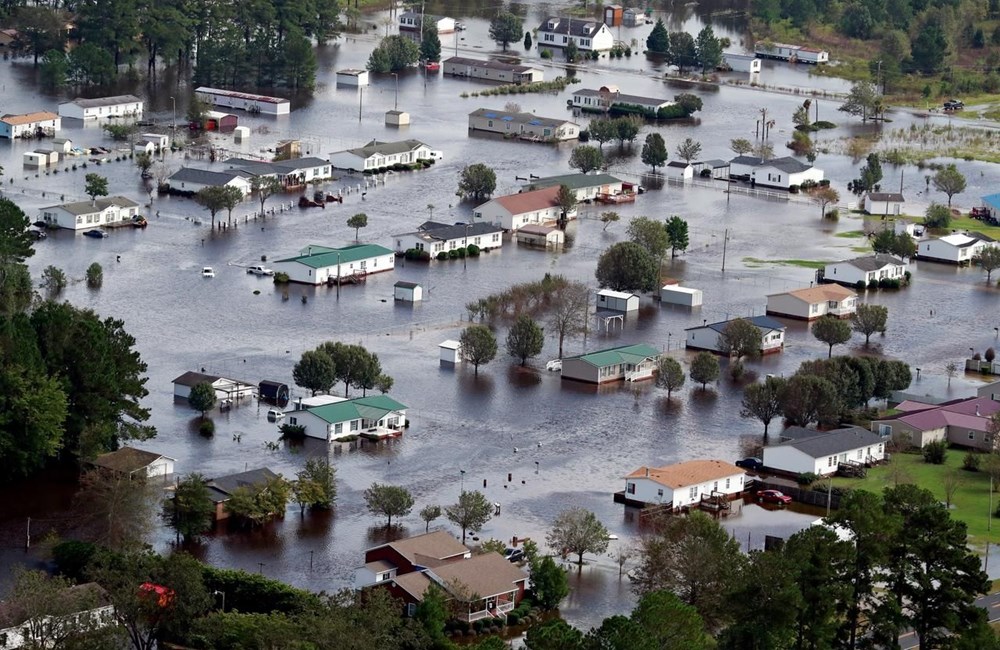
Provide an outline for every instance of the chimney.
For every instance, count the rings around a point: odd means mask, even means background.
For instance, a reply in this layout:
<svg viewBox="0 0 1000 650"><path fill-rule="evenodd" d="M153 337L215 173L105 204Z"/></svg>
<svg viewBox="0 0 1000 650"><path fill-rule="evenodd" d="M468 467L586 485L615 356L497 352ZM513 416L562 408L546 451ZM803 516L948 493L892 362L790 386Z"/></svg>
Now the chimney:
<svg viewBox="0 0 1000 650"><path fill-rule="evenodd" d="M301 395L298 399L298 410L301 410L302 406L302 399Z"/></svg>
<svg viewBox="0 0 1000 650"><path fill-rule="evenodd" d="M648 479L649 475L649 469L647 466L645 469L645 475Z"/></svg>
<svg viewBox="0 0 1000 650"><path fill-rule="evenodd" d="M980 406L977 402L976 407L976 416L980 416Z"/></svg>

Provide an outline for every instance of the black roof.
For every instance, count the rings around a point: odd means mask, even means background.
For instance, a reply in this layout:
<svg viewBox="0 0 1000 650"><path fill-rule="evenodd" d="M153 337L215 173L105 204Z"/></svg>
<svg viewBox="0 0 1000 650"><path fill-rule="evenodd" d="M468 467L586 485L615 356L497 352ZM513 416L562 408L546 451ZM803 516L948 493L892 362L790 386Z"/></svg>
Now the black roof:
<svg viewBox="0 0 1000 650"><path fill-rule="evenodd" d="M852 426L825 432L802 430L815 435L806 435L798 431L793 431L791 436L802 435L774 446L787 446L792 447L813 458L819 458L835 455L863 447L883 442L883 438L879 435L862 427ZM800 429L795 426L791 429Z"/></svg>
<svg viewBox="0 0 1000 650"><path fill-rule="evenodd" d="M538 31L572 35L577 36L589 36L598 32L604 25L603 21L588 19L579 19L548 16L539 26ZM554 21L556 21L552 29L549 29L549 25Z"/></svg>
<svg viewBox="0 0 1000 650"><path fill-rule="evenodd" d="M267 468L258 468L238 473L213 479L209 482L209 486L219 492L225 495L230 495L236 490L243 487L259 486L278 476L274 472Z"/></svg>

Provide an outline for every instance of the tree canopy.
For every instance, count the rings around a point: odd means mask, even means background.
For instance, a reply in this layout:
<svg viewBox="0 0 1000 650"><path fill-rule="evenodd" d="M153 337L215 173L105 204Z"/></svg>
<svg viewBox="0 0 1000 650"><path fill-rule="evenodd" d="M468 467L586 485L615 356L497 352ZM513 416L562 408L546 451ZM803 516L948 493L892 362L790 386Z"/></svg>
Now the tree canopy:
<svg viewBox="0 0 1000 650"><path fill-rule="evenodd" d="M607 550L609 543L607 530L594 513L582 508L573 508L561 512L556 518L546 536L548 546L561 553L571 553L577 555L577 564L583 564L583 553L591 553L600 554Z"/></svg>
<svg viewBox="0 0 1000 650"><path fill-rule="evenodd" d="M659 280L658 262L641 246L633 242L620 242L608 248L599 258L596 273L596 277L601 287L621 291L651 291L656 288Z"/></svg>
<svg viewBox="0 0 1000 650"><path fill-rule="evenodd" d="M495 16L490 23L489 32L490 39L500 44L503 50L506 51L510 43L520 40L524 32L521 19L517 16L508 11L502 11Z"/></svg>
<svg viewBox="0 0 1000 650"><path fill-rule="evenodd" d="M490 196L496 188L496 175L492 168L482 163L476 163L464 167L460 175L457 194L462 197L478 201Z"/></svg>

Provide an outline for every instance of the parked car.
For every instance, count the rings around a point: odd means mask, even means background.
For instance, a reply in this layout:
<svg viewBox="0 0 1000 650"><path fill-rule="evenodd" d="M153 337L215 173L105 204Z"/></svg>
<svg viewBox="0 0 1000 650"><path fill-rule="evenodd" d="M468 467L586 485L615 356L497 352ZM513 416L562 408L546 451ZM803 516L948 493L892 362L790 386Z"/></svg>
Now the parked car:
<svg viewBox="0 0 1000 650"><path fill-rule="evenodd" d="M207 266L203 268L201 273L203 277L215 277L215 273L213 268Z"/></svg>
<svg viewBox="0 0 1000 650"><path fill-rule="evenodd" d="M285 417L285 414L282 410L274 408L269 408L266 415L268 421L274 422Z"/></svg>
<svg viewBox="0 0 1000 650"><path fill-rule="evenodd" d="M247 273L256 275L261 276L274 276L274 271L262 265L258 264L250 266L247 270Z"/></svg>
<svg viewBox="0 0 1000 650"><path fill-rule="evenodd" d="M735 465L742 468L755 471L759 471L764 467L763 462L760 458L752 457L748 457L735 462Z"/></svg>
<svg viewBox="0 0 1000 650"><path fill-rule="evenodd" d="M547 362L546 366L546 370L556 372L562 370L562 359L555 359Z"/></svg>
<svg viewBox="0 0 1000 650"><path fill-rule="evenodd" d="M42 240L47 238L47 234L44 230L36 228L29 228L28 232L30 236L36 240Z"/></svg>
<svg viewBox="0 0 1000 650"><path fill-rule="evenodd" d="M511 562L517 562L521 561L525 559L524 551L522 549L512 548L507 548L504 553L504 557Z"/></svg>
<svg viewBox="0 0 1000 650"><path fill-rule="evenodd" d="M758 492L757 498L760 503L769 503L781 505L787 505L792 502L792 498L777 490L769 489Z"/></svg>
<svg viewBox="0 0 1000 650"><path fill-rule="evenodd" d="M960 110L964 109L964 102L957 100L953 99L948 101L944 102L944 110Z"/></svg>
<svg viewBox="0 0 1000 650"><path fill-rule="evenodd" d="M92 229L84 232L83 235L93 238L105 238L109 236L105 231L98 229Z"/></svg>

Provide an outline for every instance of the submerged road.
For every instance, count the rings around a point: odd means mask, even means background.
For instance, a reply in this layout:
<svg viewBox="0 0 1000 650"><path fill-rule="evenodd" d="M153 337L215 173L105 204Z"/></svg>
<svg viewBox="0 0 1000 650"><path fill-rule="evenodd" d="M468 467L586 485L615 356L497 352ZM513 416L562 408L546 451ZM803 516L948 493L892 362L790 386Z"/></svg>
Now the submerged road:
<svg viewBox="0 0 1000 650"><path fill-rule="evenodd" d="M984 596L976 600L977 605L987 610L989 623L994 623L1000 621L1000 592ZM910 650L919 647L918 641L914 632L910 631L899 636L899 647L903 650Z"/></svg>

